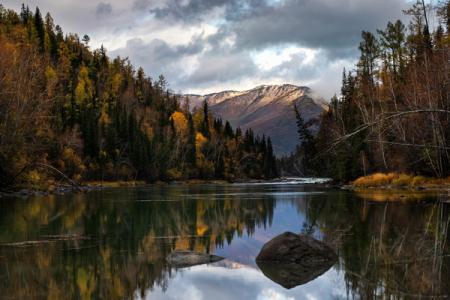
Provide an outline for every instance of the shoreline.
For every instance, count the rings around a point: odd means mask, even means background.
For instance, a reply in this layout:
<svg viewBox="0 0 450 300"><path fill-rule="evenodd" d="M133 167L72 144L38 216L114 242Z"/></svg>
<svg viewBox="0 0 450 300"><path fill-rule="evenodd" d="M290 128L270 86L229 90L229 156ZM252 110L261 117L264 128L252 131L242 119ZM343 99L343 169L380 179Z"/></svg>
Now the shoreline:
<svg viewBox="0 0 450 300"><path fill-rule="evenodd" d="M450 185L440 185L428 186L424 185L418 186L400 186L392 185L370 186L360 186L354 185L348 184L350 185L341 185L340 189L344 190L353 191L390 191L413 192L448 192L450 195Z"/></svg>
<svg viewBox="0 0 450 300"><path fill-rule="evenodd" d="M292 182L292 178L279 178L270 180L254 179L222 180L212 179L208 180L202 179L195 179L175 181L156 181L151 183L143 181L89 181L76 186L62 184L46 190L23 187L15 191L0 191L0 198L24 198L54 195L64 195L72 193L85 193L110 189L125 188L151 187L169 185L191 185L214 184L218 185L233 184L268 184L287 183ZM327 189L333 189L361 193L439 193L450 198L450 185L446 184L440 185L422 185L414 186L386 184L382 185L360 186L353 183L347 184L340 184L333 180L327 181L309 182L300 180L303 178L294 178L297 184L308 187L317 187Z"/></svg>
<svg viewBox="0 0 450 300"><path fill-rule="evenodd" d="M228 184L273 184L293 181L292 178L284 178L268 179L238 179L234 180L212 179L194 179L174 181L157 181L153 182L137 181L86 181L77 186L65 184L57 185L46 189L42 188L24 187L20 187L16 190L6 191L0 191L0 198L26 198L36 196L61 195L80 192L81 193L85 193L102 190L121 188L146 187L170 185L190 185L213 184L221 185ZM302 178L295 178L298 183L304 186L316 186L326 188L339 188L339 185L337 185L331 181L320 181L316 183L305 182L300 180Z"/></svg>

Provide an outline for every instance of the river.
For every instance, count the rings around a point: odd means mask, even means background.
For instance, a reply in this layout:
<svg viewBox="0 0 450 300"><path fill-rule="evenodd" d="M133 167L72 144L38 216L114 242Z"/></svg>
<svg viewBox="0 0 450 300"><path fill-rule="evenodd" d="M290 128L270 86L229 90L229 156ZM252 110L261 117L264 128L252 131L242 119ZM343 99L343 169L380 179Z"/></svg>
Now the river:
<svg viewBox="0 0 450 300"><path fill-rule="evenodd" d="M293 182L264 184L192 185L167 185L97 191L83 194L70 194L62 196L47 196L24 199L0 199L0 299L6 299L293 299L444 299L450 297L449 205L441 201L439 195L426 193L358 193L304 185ZM287 289L263 273L254 260L264 243L284 231L309 234L329 244L338 253L339 261L322 275L307 283ZM225 260L212 264L172 270L164 258L175 249L187 249L224 256Z"/></svg>

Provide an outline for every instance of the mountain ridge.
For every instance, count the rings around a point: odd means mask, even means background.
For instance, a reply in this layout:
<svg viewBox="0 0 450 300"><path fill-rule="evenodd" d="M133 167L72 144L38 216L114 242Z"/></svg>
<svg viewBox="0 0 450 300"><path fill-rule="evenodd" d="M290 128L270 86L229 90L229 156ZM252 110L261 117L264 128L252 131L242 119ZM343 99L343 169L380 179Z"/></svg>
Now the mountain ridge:
<svg viewBox="0 0 450 300"><path fill-rule="evenodd" d="M256 134L270 136L274 146L275 153L280 156L288 154L295 150L298 141L295 115L294 110L294 105L297 105L305 121L313 124L311 129L314 134L318 129L320 115L329 107L324 99L316 95L311 88L304 86L298 86L290 84L283 84L281 85L260 85L254 88L242 91L228 90L204 95L188 94L182 96L185 102L188 98L190 104L193 109L199 108L206 99L208 103L211 111L217 116L229 121L232 126L244 129L252 128Z"/></svg>

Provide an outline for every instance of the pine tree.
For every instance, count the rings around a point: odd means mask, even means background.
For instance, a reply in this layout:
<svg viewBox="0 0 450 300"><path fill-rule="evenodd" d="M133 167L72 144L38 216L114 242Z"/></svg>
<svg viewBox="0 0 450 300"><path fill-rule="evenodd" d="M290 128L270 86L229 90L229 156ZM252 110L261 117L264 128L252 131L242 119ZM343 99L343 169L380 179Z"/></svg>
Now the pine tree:
<svg viewBox="0 0 450 300"><path fill-rule="evenodd" d="M232 129L230 124L229 121L226 121L224 131L225 136L229 138L233 138L234 136L234 134L233 129Z"/></svg>
<svg viewBox="0 0 450 300"><path fill-rule="evenodd" d="M26 8L24 4L22 4L20 16L20 18L23 24L28 24L28 23L32 16L31 12L28 6L26 6Z"/></svg>
<svg viewBox="0 0 450 300"><path fill-rule="evenodd" d="M299 146L298 155L300 159L304 174L302 175L311 175L306 173L311 173L313 169L312 160L316 154L316 150L314 138L310 132L301 115L298 109L297 105L294 105L294 109L296 117L299 142Z"/></svg>
<svg viewBox="0 0 450 300"><path fill-rule="evenodd" d="M50 14L51 13L47 13L45 19L45 28L46 36L45 47L48 52L49 52L50 56L53 60L55 63L58 59L58 43L57 36L55 33L55 27L53 19Z"/></svg>
<svg viewBox="0 0 450 300"><path fill-rule="evenodd" d="M188 129L187 150L187 162L192 169L195 168L196 162L196 144L195 146L196 138L196 134L193 121L192 116L190 113L188 116Z"/></svg>
<svg viewBox="0 0 450 300"><path fill-rule="evenodd" d="M209 110L207 101L205 100L203 104L203 121L201 127L201 132L205 137L209 139L211 135L210 133L209 122Z"/></svg>
<svg viewBox="0 0 450 300"><path fill-rule="evenodd" d="M39 48L42 54L43 53L45 52L45 31L44 24L42 16L38 7L36 7L36 9L34 17L34 23L37 34L39 44Z"/></svg>
<svg viewBox="0 0 450 300"><path fill-rule="evenodd" d="M375 69L376 61L379 56L379 49L378 42L376 38L372 33L363 31L362 34L363 41L360 44L359 49L361 53L360 59L358 65L361 76L371 83L375 82L374 81L374 73Z"/></svg>
<svg viewBox="0 0 450 300"><path fill-rule="evenodd" d="M389 22L385 30L384 31L378 30L381 40L380 44L385 52L388 60L391 71L395 76L402 75L405 69L404 52L403 54L405 39L405 32L406 28L403 23L399 19L394 23Z"/></svg>
<svg viewBox="0 0 450 300"><path fill-rule="evenodd" d="M268 164L267 162L268 167L267 171L266 178L274 178L278 177L278 173L276 159L274 155L272 143L270 136L267 141L267 152L266 156L268 160Z"/></svg>

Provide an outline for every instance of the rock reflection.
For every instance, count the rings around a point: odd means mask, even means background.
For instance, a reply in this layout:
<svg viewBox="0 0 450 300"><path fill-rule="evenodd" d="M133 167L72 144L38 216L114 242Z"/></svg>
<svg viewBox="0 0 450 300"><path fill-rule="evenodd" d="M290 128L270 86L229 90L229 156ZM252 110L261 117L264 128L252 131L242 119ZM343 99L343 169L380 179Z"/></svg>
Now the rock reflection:
<svg viewBox="0 0 450 300"><path fill-rule="evenodd" d="M328 261L323 261L319 263L312 265L305 265L300 263L274 262L265 262L257 261L258 266L265 276L287 289L291 289L298 286L303 285L311 281L312 281L326 272L334 265L334 262Z"/></svg>

